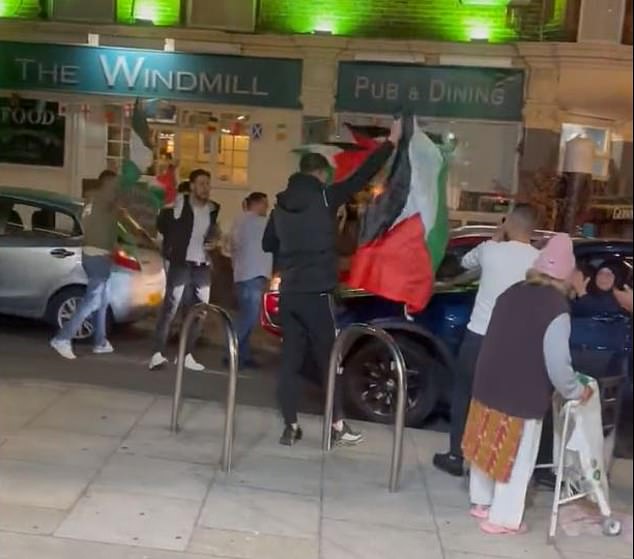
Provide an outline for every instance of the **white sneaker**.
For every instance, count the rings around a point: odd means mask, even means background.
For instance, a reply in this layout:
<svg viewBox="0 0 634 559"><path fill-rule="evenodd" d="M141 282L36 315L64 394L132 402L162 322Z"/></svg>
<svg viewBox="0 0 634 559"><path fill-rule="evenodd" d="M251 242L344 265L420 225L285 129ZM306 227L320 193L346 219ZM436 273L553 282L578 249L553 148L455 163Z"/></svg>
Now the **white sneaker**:
<svg viewBox="0 0 634 559"><path fill-rule="evenodd" d="M169 360L160 353L161 352L157 352L153 354L149 363L149 369L154 370L160 368L165 365Z"/></svg>
<svg viewBox="0 0 634 559"><path fill-rule="evenodd" d="M93 353L96 354L109 354L114 352L114 348L108 340L106 340L103 344L99 346L95 346L93 349Z"/></svg>
<svg viewBox="0 0 634 559"><path fill-rule="evenodd" d="M53 338L50 342L50 346L61 356L66 359L71 360L77 359L73 351L72 343L69 341Z"/></svg>
<svg viewBox="0 0 634 559"><path fill-rule="evenodd" d="M186 355L184 365L186 369L193 371L200 372L205 370L205 366L201 364L196 361L191 353Z"/></svg>

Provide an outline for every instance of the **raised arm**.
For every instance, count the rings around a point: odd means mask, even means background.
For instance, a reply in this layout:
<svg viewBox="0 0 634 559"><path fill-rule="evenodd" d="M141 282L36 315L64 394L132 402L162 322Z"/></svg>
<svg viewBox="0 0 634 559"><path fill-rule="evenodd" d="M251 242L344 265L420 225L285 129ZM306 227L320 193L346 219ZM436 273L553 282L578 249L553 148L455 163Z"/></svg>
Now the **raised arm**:
<svg viewBox="0 0 634 559"><path fill-rule="evenodd" d="M372 153L364 162L355 173L344 180L334 183L326 188L326 195L329 206L334 209L349 201L353 196L367 186L371 179L378 173L388 160L399 141L402 135L402 122L399 118L392 125L389 138Z"/></svg>
<svg viewBox="0 0 634 559"><path fill-rule="evenodd" d="M342 181L329 185L326 189L326 193L328 204L331 208L337 208L351 200L354 195L364 189L369 183L372 178L378 173L388 160L394 149L394 144L388 140L375 149L373 153L367 158L357 171Z"/></svg>

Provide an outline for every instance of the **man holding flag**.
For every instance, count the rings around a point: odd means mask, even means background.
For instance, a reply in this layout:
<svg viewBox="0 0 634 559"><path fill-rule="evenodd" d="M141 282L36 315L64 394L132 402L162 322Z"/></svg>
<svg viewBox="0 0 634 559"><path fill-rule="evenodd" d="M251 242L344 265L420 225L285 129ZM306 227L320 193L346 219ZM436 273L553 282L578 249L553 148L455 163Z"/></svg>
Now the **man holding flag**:
<svg viewBox="0 0 634 559"><path fill-rule="evenodd" d="M302 438L302 431L298 424L297 413L300 371L311 352L324 376L328 368L328 361L336 333L333 312L333 292L337 286L338 272L338 260L335 247L336 215L339 208L367 185L387 161L401 137L402 128L400 118L392 126L388 140L370 155L356 172L344 180L326 186L325 182L331 171L331 166L323 155L316 153L307 153L300 159L300 172L291 176L286 190L277 195L277 204L270 217L263 238L263 251L274 253L281 275L280 316L284 333L278 391L285 427L279 443L290 446ZM333 438L337 444L355 445L362 441L361 434L353 431L344 421L340 391L336 390L334 411Z"/></svg>

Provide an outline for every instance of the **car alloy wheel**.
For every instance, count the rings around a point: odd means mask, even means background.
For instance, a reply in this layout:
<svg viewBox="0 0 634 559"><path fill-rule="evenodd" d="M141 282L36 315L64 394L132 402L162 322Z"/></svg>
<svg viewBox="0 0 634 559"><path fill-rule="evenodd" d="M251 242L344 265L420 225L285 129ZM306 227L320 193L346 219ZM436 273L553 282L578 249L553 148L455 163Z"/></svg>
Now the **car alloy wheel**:
<svg viewBox="0 0 634 559"><path fill-rule="evenodd" d="M59 305L58 311L57 322L59 327L62 328L71 318L75 312L81 300L81 297L71 296ZM88 318L83 323L74 337L74 339L81 340L87 339L93 336L94 328L90 318Z"/></svg>
<svg viewBox="0 0 634 559"><path fill-rule="evenodd" d="M380 360L381 361L366 361L363 365L363 390L360 396L372 410L374 415L385 417L392 417L396 409L398 387L396 377L393 371L394 361ZM418 401L420 385L420 375L414 370L406 368L407 390L407 410L415 407Z"/></svg>
<svg viewBox="0 0 634 559"><path fill-rule="evenodd" d="M383 344L374 340L369 340L353 351L345 362L343 379L346 402L352 414L365 420L388 423L393 421L397 403L397 383L393 360ZM396 340L405 358L407 386L406 419L408 426L420 426L433 411L437 403L439 394L435 377L436 363L424 350L422 346L408 339L396 336Z"/></svg>

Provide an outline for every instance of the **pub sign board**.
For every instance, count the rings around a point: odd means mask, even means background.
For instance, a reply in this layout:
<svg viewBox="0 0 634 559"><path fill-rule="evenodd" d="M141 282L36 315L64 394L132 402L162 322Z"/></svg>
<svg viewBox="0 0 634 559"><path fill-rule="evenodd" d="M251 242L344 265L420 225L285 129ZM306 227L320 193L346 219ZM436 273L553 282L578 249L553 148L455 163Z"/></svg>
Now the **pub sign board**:
<svg viewBox="0 0 634 559"><path fill-rule="evenodd" d="M59 115L59 108L58 103L32 99L12 98L0 97L0 163L6 163L56 167L64 167L65 139L65 118Z"/></svg>

